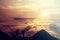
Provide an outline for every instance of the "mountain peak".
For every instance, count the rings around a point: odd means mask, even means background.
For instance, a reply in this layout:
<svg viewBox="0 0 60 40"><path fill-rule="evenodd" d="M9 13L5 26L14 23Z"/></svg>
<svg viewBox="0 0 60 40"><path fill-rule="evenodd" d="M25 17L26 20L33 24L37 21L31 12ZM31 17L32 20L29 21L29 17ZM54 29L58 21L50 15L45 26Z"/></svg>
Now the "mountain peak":
<svg viewBox="0 0 60 40"><path fill-rule="evenodd" d="M34 40L59 40L49 34L48 32L44 30L40 30L39 32L34 35L31 39Z"/></svg>

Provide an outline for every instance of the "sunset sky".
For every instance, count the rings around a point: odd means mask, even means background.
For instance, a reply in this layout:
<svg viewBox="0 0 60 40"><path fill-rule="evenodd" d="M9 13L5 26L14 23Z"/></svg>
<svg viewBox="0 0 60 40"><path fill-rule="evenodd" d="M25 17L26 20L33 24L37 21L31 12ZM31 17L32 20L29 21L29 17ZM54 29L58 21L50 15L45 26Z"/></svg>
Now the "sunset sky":
<svg viewBox="0 0 60 40"><path fill-rule="evenodd" d="M24 15L24 14L28 16L31 15L33 17L37 16L36 15L36 14L40 15L38 14L42 14L42 11L43 13L46 9L48 11L50 15L54 14L52 15L57 14L59 14L60 12L60 1L59 3L60 0L0 0L0 7L8 9L14 9L19 11L23 11L21 14L20 12L18 12L18 16L19 14ZM23 12L28 12L30 13L24 13ZM34 15L35 16L32 15L33 13ZM33 12L32 13L32 11L33 11ZM35 12L35 13L34 14L34 12Z"/></svg>
<svg viewBox="0 0 60 40"><path fill-rule="evenodd" d="M18 17L17 18L37 18L34 21L37 21L38 20L39 22L41 21L42 22L43 19L43 22L45 22L47 25L48 23L46 23L46 22L49 22L49 25L51 24L53 24L53 27L50 27L51 26L47 27L47 29L44 27L45 30L48 30L49 29L49 32L51 30L52 31L52 35L55 31L57 34L59 34L57 35L58 38L60 38L60 31L59 30L60 30L60 21L59 21L60 20L60 0L0 0L0 17L2 13L2 15L6 15L12 18ZM56 26L54 26L56 24ZM39 20L41 20L39 21ZM46 21L46 20L48 20ZM34 22L34 23L36 23ZM52 22L54 22L52 23ZM52 30L51 29L52 29ZM59 36L58 35L59 35Z"/></svg>

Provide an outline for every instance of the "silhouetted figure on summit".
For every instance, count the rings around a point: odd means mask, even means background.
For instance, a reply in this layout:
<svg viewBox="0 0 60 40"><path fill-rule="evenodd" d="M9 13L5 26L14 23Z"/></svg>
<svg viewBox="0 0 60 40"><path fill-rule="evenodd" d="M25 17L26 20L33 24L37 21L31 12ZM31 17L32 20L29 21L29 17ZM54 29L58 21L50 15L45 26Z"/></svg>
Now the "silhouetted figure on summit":
<svg viewBox="0 0 60 40"><path fill-rule="evenodd" d="M27 26L24 30L23 29L21 33L23 36L24 38L24 35L27 31L31 29L31 26Z"/></svg>
<svg viewBox="0 0 60 40"><path fill-rule="evenodd" d="M19 30L16 30L13 34L13 39L16 40L17 40L19 34Z"/></svg>
<svg viewBox="0 0 60 40"><path fill-rule="evenodd" d="M20 35L19 34L19 30L16 30L16 36Z"/></svg>

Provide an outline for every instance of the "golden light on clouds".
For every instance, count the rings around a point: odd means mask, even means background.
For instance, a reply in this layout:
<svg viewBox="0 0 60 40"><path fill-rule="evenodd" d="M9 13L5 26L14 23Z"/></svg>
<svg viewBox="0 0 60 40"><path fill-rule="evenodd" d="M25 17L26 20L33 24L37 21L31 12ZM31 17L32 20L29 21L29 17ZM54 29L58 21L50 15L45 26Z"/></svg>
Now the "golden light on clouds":
<svg viewBox="0 0 60 40"><path fill-rule="evenodd" d="M59 13L60 11L58 12L58 9L56 8L56 5L54 4L54 0L14 0L12 1L12 0L10 0L8 1L8 0L6 0L4 3L1 1L2 2L0 6L1 8L3 8L5 14L10 15L13 19L14 17L18 17L18 18L35 18L36 19L29 23L26 26L30 25L30 26L36 26L36 29L34 30L35 31L35 30L38 31L42 29L47 30L48 32L52 34L55 34L55 32L49 28L49 26L50 24L53 23L54 20L50 20L51 18L50 14L55 14L55 13L57 14L57 13ZM23 25L24 24L19 22L19 26L16 27L21 28L21 25L20 24L22 24L22 26L24 26L25 27L25 24ZM8 12L7 12L7 9L8 9ZM33 31L33 28L32 28L32 31ZM1 6L2 4L3 6ZM4 4L4 5L3 5ZM6 11L5 10L6 10ZM2 12L3 12L3 11ZM22 28L23 29L23 28ZM36 30L37 29L37 30Z"/></svg>

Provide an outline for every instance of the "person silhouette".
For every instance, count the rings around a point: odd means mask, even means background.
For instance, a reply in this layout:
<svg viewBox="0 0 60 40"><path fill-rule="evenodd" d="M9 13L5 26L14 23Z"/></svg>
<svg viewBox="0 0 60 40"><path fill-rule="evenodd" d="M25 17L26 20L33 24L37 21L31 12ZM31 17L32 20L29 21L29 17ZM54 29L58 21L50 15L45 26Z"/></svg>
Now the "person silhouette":
<svg viewBox="0 0 60 40"><path fill-rule="evenodd" d="M21 31L22 36L24 37L26 32L28 32L31 28L31 26L27 26L24 30Z"/></svg>
<svg viewBox="0 0 60 40"><path fill-rule="evenodd" d="M13 32L13 39L16 40L18 39L19 31L20 30L15 30L17 31Z"/></svg>
<svg viewBox="0 0 60 40"><path fill-rule="evenodd" d="M16 30L16 36L20 35L19 34L19 30Z"/></svg>

